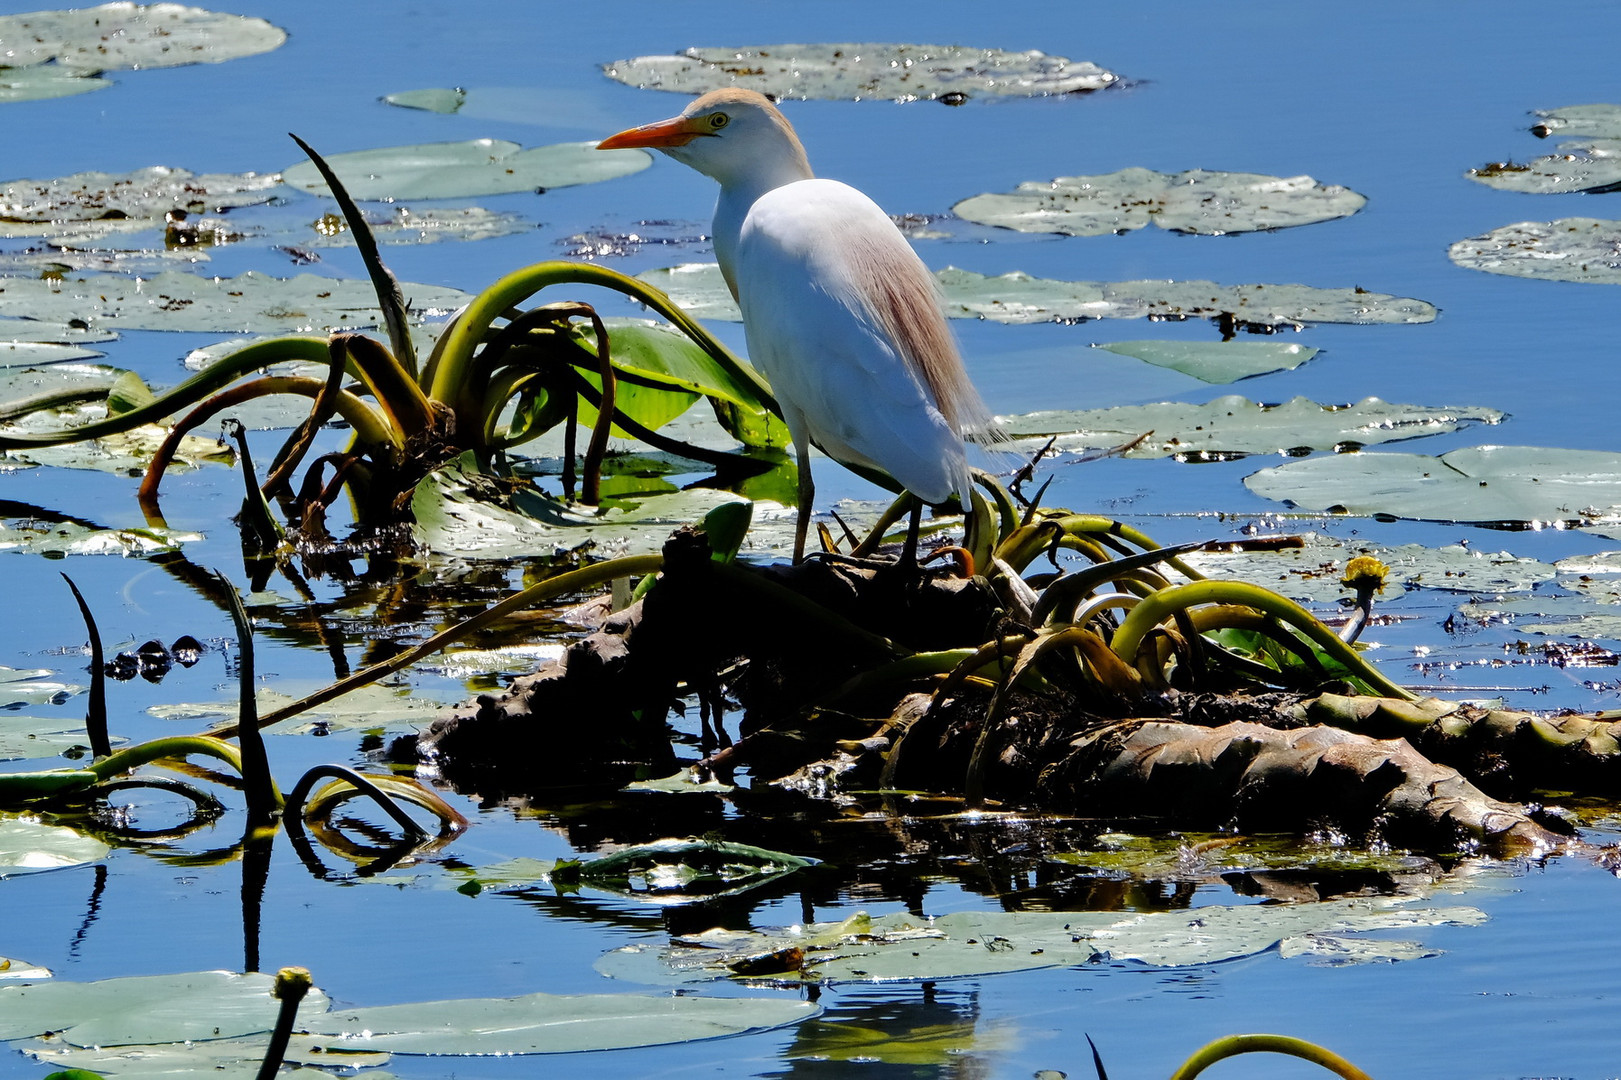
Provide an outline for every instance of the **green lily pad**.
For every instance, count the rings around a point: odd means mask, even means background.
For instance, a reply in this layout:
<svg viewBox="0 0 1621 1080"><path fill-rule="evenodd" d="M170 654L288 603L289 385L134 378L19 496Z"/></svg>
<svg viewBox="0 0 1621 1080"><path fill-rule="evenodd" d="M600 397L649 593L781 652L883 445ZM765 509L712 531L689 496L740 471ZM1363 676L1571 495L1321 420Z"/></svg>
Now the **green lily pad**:
<svg viewBox="0 0 1621 1080"><path fill-rule="evenodd" d="M1538 121L1531 128L1532 133L1540 137L1554 135L1581 136L1609 139L1621 139L1621 104L1590 104L1535 111Z"/></svg>
<svg viewBox="0 0 1621 1080"><path fill-rule="evenodd" d="M0 712L0 761L55 758L67 750L88 748L88 738L85 729L83 717L42 717Z"/></svg>
<svg viewBox="0 0 1621 1080"><path fill-rule="evenodd" d="M1540 157L1525 163L1499 162L1468 170L1465 175L1470 179L1496 189L1532 194L1550 194L1611 191L1621 184L1621 140L1572 141L1562 144L1559 153Z"/></svg>
<svg viewBox="0 0 1621 1080"><path fill-rule="evenodd" d="M1621 453L1511 446L1479 446L1455 450L1439 457L1394 453L1356 453L1316 457L1261 470L1244 479L1245 485L1256 494L1310 510L1365 515L1378 514L1420 520L1502 524L1581 525L1621 520Z"/></svg>
<svg viewBox="0 0 1621 1080"><path fill-rule="evenodd" d="M108 227L129 230L129 219L149 228L161 225L165 215L173 210L199 214L269 202L281 181L275 174L195 174L184 169L154 166L119 174L87 172L46 180L20 179L7 181L0 189L0 218L18 222L61 223L116 219L120 224Z"/></svg>
<svg viewBox="0 0 1621 1080"><path fill-rule="evenodd" d="M317 332L374 325L379 319L374 291L369 281L327 278L309 274L283 279L250 271L234 278L205 278L171 270L146 279L97 278L56 281L5 279L0 284L0 313L61 321L79 320L99 329L135 329L263 334ZM408 283L401 286L414 313L445 314L462 306L472 298L455 289Z"/></svg>
<svg viewBox="0 0 1621 1080"><path fill-rule="evenodd" d="M49 65L0 68L0 103L44 100L77 95L102 89L114 85L111 80L86 75L82 72Z"/></svg>
<svg viewBox="0 0 1621 1080"><path fill-rule="evenodd" d="M860 100L944 100L957 105L973 96L1028 97L1095 91L1113 85L1120 77L1089 62L1073 61L1035 51L1017 52L956 46L868 43L824 43L750 47L691 48L678 55L638 57L602 65L606 76L632 86L690 94L734 86L755 90L777 99Z"/></svg>
<svg viewBox="0 0 1621 1080"><path fill-rule="evenodd" d="M1041 279L1018 271L994 277L952 267L936 272L948 317L979 319L1008 323L1076 322L1106 318L1148 318L1172 320L1226 316L1257 326L1297 326L1303 323L1392 324L1433 322L1438 311L1425 301L1351 289L1320 289L1302 285L1262 285L1224 286L1208 281L1133 281L1113 283ZM666 293L696 318L721 321L742 321L716 264L686 264L642 273L638 276Z"/></svg>
<svg viewBox="0 0 1621 1080"><path fill-rule="evenodd" d="M73 1046L100 1047L232 1038L272 1030L280 1004L270 995L275 977L266 974L211 971L182 974L118 978L86 983L58 981L18 986L0 986L0 1039L17 1039L50 1034ZM300 1006L297 1026L306 1030L331 1005L324 993L313 988Z"/></svg>
<svg viewBox="0 0 1621 1080"><path fill-rule="evenodd" d="M401 107L433 112L447 115L457 113L467 101L468 91L459 88L453 89L436 88L385 94L382 100L389 104Z"/></svg>
<svg viewBox="0 0 1621 1080"><path fill-rule="evenodd" d="M48 969L17 959L0 956L0 980L27 980L31 981L52 978L52 974Z"/></svg>
<svg viewBox="0 0 1621 1080"><path fill-rule="evenodd" d="M461 891L476 893L487 889L525 887L546 883L569 890L583 886L663 907L671 907L740 894L812 864L812 860L746 845L714 840L668 839L630 846L590 861L536 859L524 857L466 871ZM732 790L724 786L710 790Z"/></svg>
<svg viewBox="0 0 1621 1080"><path fill-rule="evenodd" d="M1186 460L1206 460L1210 458L1381 443L1455 431L1473 423L1497 424L1505 414L1490 408L1442 408L1396 405L1372 397L1348 406L1321 405L1301 396L1276 405L1260 404L1238 395L1225 395L1200 406L1174 402L1093 410L1049 411L999 418L1008 435L1018 439L1044 440L1057 435L1057 448L1068 450L1114 447L1149 434L1125 453L1125 457L1154 458L1173 456Z"/></svg>
<svg viewBox="0 0 1621 1080"><path fill-rule="evenodd" d="M201 541L204 535L199 533L155 527L119 529L104 529L69 521L47 521L36 519L17 518L0 522L0 550L50 556L109 555L140 557L178 550L183 544Z"/></svg>
<svg viewBox="0 0 1621 1080"><path fill-rule="evenodd" d="M100 840L65 826L51 825L27 818L0 817L0 879L14 874L70 867L95 862L106 856L111 849ZM13 1000L3 995L16 992L17 987L0 988L0 1038L10 1038L41 1033L33 1031L21 1031L16 1035L3 1034L17 1029L18 1020L12 1013Z"/></svg>
<svg viewBox="0 0 1621 1080"><path fill-rule="evenodd" d="M611 179L641 171L651 165L651 155L640 149L597 152L595 142L570 143L526 149L515 143L491 138L459 142L403 146L328 155L326 159L355 200L380 200L459 198L551 189ZM302 161L287 168L282 175L285 183L316 194L327 195L327 186L312 163Z"/></svg>
<svg viewBox="0 0 1621 1080"><path fill-rule="evenodd" d="M626 785L622 790L629 792L655 792L667 794L723 794L736 790L735 785L712 778L705 780L698 777L695 769L689 767L671 775L655 779L634 781Z"/></svg>
<svg viewBox="0 0 1621 1080"><path fill-rule="evenodd" d="M733 977L742 965L756 966L759 959L801 950L800 967L769 972L772 981L839 983L937 980L1103 962L1133 961L1150 966L1183 966L1231 960L1319 935L1343 936L1388 929L1480 924L1486 917L1473 907L1420 908L1407 899L1361 898L1285 905L1208 906L1189 911L1143 912L953 912L928 920L901 913L873 919L861 914L837 924L816 924L773 933L717 930L664 947L633 945L606 954L597 963L598 970L612 977L659 983L683 983Z"/></svg>
<svg viewBox="0 0 1621 1080"><path fill-rule="evenodd" d="M265 1054L268 1037L262 1035L237 1038L103 1047L66 1046L56 1039L28 1040L15 1044L15 1048L47 1067L60 1070L84 1070L85 1077L104 1076L128 1080L219 1080L255 1077ZM331 1080L334 1075L349 1076L348 1070L382 1066L393 1057L389 1053L343 1053L327 1050L306 1034L292 1034L283 1061L305 1063L305 1067L284 1069L276 1074L279 1080ZM389 1072L365 1072L366 1080L394 1080ZM328 1069L344 1069L339 1075Z"/></svg>
<svg viewBox="0 0 1621 1080"><path fill-rule="evenodd" d="M1448 257L1456 264L1465 268L1518 277L1586 283L1621 284L1621 221L1586 218L1567 218L1549 222L1520 222L1451 244Z"/></svg>
<svg viewBox="0 0 1621 1080"><path fill-rule="evenodd" d="M0 317L0 343L46 343L79 346L116 340L117 335L111 331L91 330L88 326L66 322L43 321L30 318L16 318Z"/></svg>
<svg viewBox="0 0 1621 1080"><path fill-rule="evenodd" d="M562 996L539 993L517 997L451 1000L338 1011L312 1019L303 1026L320 1046L337 1051L376 1050L405 1054L488 1055L581 1052L679 1043L756 1032L800 1022L822 1012L817 1004L773 997L716 998L622 994Z"/></svg>
<svg viewBox="0 0 1621 1080"><path fill-rule="evenodd" d="M59 681L53 677L57 674L49 669L17 669L0 666L0 708L12 708L25 705L62 704L75 694L83 690L83 686Z"/></svg>
<svg viewBox="0 0 1621 1080"><path fill-rule="evenodd" d="M1145 340L1098 344L1094 346L1119 354L1131 356L1157 366L1175 369L1209 384L1226 384L1246 378L1283 370L1292 370L1313 358L1319 350L1294 343L1233 341L1214 342Z"/></svg>
<svg viewBox="0 0 1621 1080"><path fill-rule="evenodd" d="M1021 183L1014 192L979 194L956 204L952 212L968 221L1025 232L1088 236L1125 233L1152 224L1171 231L1209 236L1299 226L1350 216L1366 205L1364 196L1341 186L1321 184L1308 176L1285 178L1253 174L1195 170L1169 175L1144 168L1129 168L1107 175L1059 177L1051 181Z"/></svg>
<svg viewBox="0 0 1621 1080"><path fill-rule="evenodd" d="M415 725L426 726L442 712L446 704L406 688L372 684L345 694L334 700L301 713L298 724L281 724L267 730L281 734L327 733L343 730L366 730ZM147 710L151 715L166 720L199 721L210 723L235 722L238 716L238 703L234 697L229 700L156 705ZM261 688L256 695L257 709L262 716L292 703L298 698L276 690Z"/></svg>
<svg viewBox="0 0 1621 1080"><path fill-rule="evenodd" d="M573 550L586 543L596 544L594 553L603 557L658 552L674 530L698 520L720 503L740 500L738 496L716 490L699 488L637 500L633 505L598 508L567 505L536 490L513 495L513 510L491 503L480 481L451 469L442 469L418 485L413 500L417 539L424 546L439 553L498 558L544 555Z"/></svg>
<svg viewBox="0 0 1621 1080"><path fill-rule="evenodd" d="M1505 551L1489 552L1457 544L1432 549L1418 544L1387 546L1361 540L1349 541L1317 532L1301 535L1302 546L1259 551L1199 551L1182 556L1188 563L1210 577L1246 580L1305 603L1329 604L1351 593L1339 583L1351 558L1365 555L1379 559L1391 569L1382 592L1376 594L1379 602L1394 601L1411 587L1473 593L1525 593L1556 578L1554 566Z"/></svg>
<svg viewBox="0 0 1621 1080"><path fill-rule="evenodd" d="M367 214L367 222L375 241L385 245L418 245L452 241L471 242L531 232L537 226L514 213L496 212L477 207L433 207L416 209L396 205L387 215ZM348 234L348 224L338 215L328 213L313 224L314 236L304 241L309 247L350 247L355 241Z"/></svg>
<svg viewBox="0 0 1621 1080"><path fill-rule="evenodd" d="M146 5L116 1L91 8L46 11L0 16L0 54L18 68L54 61L61 68L92 72L170 67L199 63L216 63L272 51L285 42L287 34L264 20L169 3Z"/></svg>

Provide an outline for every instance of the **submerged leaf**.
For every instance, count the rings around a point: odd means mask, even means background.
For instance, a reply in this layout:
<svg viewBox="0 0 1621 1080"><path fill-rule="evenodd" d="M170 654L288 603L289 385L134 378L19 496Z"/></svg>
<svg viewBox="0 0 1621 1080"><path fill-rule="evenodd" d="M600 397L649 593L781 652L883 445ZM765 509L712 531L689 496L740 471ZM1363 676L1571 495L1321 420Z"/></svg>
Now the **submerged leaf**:
<svg viewBox="0 0 1621 1080"><path fill-rule="evenodd" d="M1522 525L1563 523L1577 526L1616 519L1621 503L1621 453L1491 445L1458 449L1438 457L1397 453L1356 453L1312 458L1261 470L1244 479L1245 486L1259 495L1311 510L1364 515L1382 514L1419 520Z"/></svg>
<svg viewBox="0 0 1621 1080"><path fill-rule="evenodd" d="M936 272L948 317L983 319L1008 323L1073 322L1105 318L1152 318L1166 320L1229 317L1242 324L1261 326L1291 326L1303 323L1408 324L1432 322L1438 311L1425 301L1351 289L1320 289L1302 285L1257 284L1226 287L1209 281L1133 281L1112 283L1042 279L1018 271L994 277L952 267ZM686 264L642 273L639 277L665 292L682 307L699 319L742 321L716 264Z"/></svg>
<svg viewBox="0 0 1621 1080"><path fill-rule="evenodd" d="M414 724L426 725L445 708L444 704L420 693L413 694L409 689L378 684L360 687L330 701L301 712L298 724L282 724L268 730L281 734L328 733L340 730L367 730ZM233 699L228 701L164 704L151 707L147 712L161 719L233 723L238 718L238 702ZM265 687L256 694L257 708L261 716L278 710L298 699L282 692Z"/></svg>
<svg viewBox="0 0 1621 1080"><path fill-rule="evenodd" d="M1143 168L1130 168L1106 175L1059 177L1051 181L1021 183L1014 192L976 195L953 206L953 213L968 221L1024 232L1090 236L1124 233L1152 224L1176 232L1215 235L1299 226L1350 216L1366 205L1364 196L1341 186L1321 184L1309 176L1283 177L1195 170L1170 175Z"/></svg>
<svg viewBox="0 0 1621 1080"><path fill-rule="evenodd" d="M1448 257L1456 264L1465 268L1518 277L1586 283L1621 284L1621 221L1586 218L1568 218L1547 222L1520 222L1451 244Z"/></svg>
<svg viewBox="0 0 1621 1080"><path fill-rule="evenodd" d="M341 1052L376 1050L407 1054L474 1055L582 1052L656 1045L730 1036L793 1024L820 1014L820 1005L777 998L716 998L623 994L566 996L537 993L518 997L450 1000L339 1011L310 1019L304 1026L323 1047Z"/></svg>
<svg viewBox="0 0 1621 1080"><path fill-rule="evenodd" d="M516 214L490 211L479 207L431 207L417 210L397 205L386 215L367 214L367 222L377 243L392 245L416 245L452 241L472 242L529 232L536 227ZM315 236L305 242L312 247L343 247L353 244L345 223L335 215L326 215L313 224Z"/></svg>
<svg viewBox="0 0 1621 1080"><path fill-rule="evenodd" d="M1094 346L1114 353L1135 357L1153 365L1175 369L1209 384L1226 384L1242 379L1283 370L1292 370L1313 358L1319 350L1294 343L1233 341L1214 342L1145 340L1103 343Z"/></svg>
<svg viewBox="0 0 1621 1080"><path fill-rule="evenodd" d="M643 170L651 164L651 155L639 149L597 152L595 142L570 143L524 149L519 144L495 139L480 139L463 142L402 146L327 155L327 161L355 200L433 199L467 197L543 190L611 179ZM327 187L312 162L299 162L283 172L285 183L318 194L327 195Z"/></svg>
<svg viewBox="0 0 1621 1080"><path fill-rule="evenodd" d="M51 825L27 818L0 817L0 878L20 873L76 866L98 861L112 850L100 840L65 826ZM13 1013L14 1000L0 996L0 1040L42 1033L46 1028L38 1030L20 1030L19 1020ZM13 987L0 988L0 995L16 992Z"/></svg>
<svg viewBox="0 0 1621 1080"><path fill-rule="evenodd" d="M638 87L693 94L734 86L755 90L779 100L790 98L830 100L945 100L954 105L977 95L1028 97L1094 91L1113 85L1120 77L1089 62L1069 60L1035 51L1021 52L953 46L870 43L825 43L733 48L692 48L676 55L639 57L603 65L609 78Z"/></svg>
<svg viewBox="0 0 1621 1080"><path fill-rule="evenodd" d="M1141 458L1176 456L1185 460L1298 450L1303 448L1328 449L1347 444L1374 444L1454 431L1473 423L1498 424L1505 415L1490 408L1442 408L1396 405L1372 397L1350 406L1321 405L1301 396L1276 405L1260 404L1238 395L1226 395L1201 405L1171 403L1092 410L1042 412L999 418L1005 431L1014 438L1042 440L1057 435L1057 448L1071 450L1120 446L1148 433L1123 456Z"/></svg>

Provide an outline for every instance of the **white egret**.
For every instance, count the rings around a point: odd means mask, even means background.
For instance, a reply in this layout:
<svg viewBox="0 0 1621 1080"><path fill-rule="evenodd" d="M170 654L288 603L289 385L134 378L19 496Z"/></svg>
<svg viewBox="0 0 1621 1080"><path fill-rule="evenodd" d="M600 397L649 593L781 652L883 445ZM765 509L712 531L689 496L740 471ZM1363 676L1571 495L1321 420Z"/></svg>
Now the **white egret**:
<svg viewBox="0 0 1621 1080"><path fill-rule="evenodd" d="M989 414L969 379L942 311L934 279L890 218L867 196L842 182L814 178L802 145L786 118L767 98L751 90L723 89L700 96L676 117L620 132L599 143L599 148L654 147L721 184L713 225L713 248L726 281L742 312L749 357L770 382L793 440L798 466L799 507L794 558L802 559L814 491L808 453L812 442L839 462L880 467L925 503L940 504L955 493L968 508L971 480L962 436L969 431L993 429Z"/></svg>

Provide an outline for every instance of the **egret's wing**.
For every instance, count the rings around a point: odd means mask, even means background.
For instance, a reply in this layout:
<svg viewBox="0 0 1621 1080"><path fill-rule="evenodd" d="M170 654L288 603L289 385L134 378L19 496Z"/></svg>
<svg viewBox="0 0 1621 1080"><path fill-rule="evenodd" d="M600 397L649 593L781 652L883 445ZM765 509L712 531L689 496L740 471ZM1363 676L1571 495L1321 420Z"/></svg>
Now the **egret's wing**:
<svg viewBox="0 0 1621 1080"><path fill-rule="evenodd" d="M915 296L933 305L932 280L892 223L872 201L847 186L830 181L804 181L771 191L753 205L740 234L735 267L750 356L771 382L775 394L801 412L811 436L833 457L880 466L926 501L937 502L965 487L967 474L961 440L937 405L916 363L910 359L890 311L896 295Z"/></svg>

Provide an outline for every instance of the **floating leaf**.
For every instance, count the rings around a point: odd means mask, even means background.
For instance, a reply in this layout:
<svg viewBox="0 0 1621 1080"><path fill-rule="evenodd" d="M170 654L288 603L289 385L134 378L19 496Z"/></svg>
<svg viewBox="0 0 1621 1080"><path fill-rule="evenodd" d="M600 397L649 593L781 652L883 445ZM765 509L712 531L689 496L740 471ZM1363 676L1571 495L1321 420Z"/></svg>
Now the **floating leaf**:
<svg viewBox="0 0 1621 1080"><path fill-rule="evenodd" d="M53 59L59 67L89 72L172 67L198 63L218 63L274 50L286 41L286 33L264 20L169 3L146 5L117 1L86 9L39 11L0 17L0 55L6 55L8 63L19 67L43 64Z"/></svg>
<svg viewBox="0 0 1621 1080"><path fill-rule="evenodd" d="M640 171L651 165L651 156L643 150L596 151L596 142L571 143L525 149L515 143L492 139L395 147L328 155L326 159L355 200L378 200L456 198L544 190L611 179ZM323 196L328 190L312 162L300 162L284 170L285 183Z"/></svg>
<svg viewBox="0 0 1621 1080"><path fill-rule="evenodd" d="M229 1038L272 1030L280 1004L270 994L275 977L265 974L210 971L183 974L118 978L86 983L58 981L19 986L0 986L0 1039L15 1039L52 1034L68 1044L84 1047L176 1042ZM297 1026L306 1030L331 1004L319 989L310 991L300 1007Z"/></svg>
<svg viewBox="0 0 1621 1080"><path fill-rule="evenodd" d="M1132 231L1152 223L1169 231L1215 235L1299 226L1350 216L1366 205L1364 196L1341 186L1321 184L1308 176L1284 178L1254 174L1195 170L1169 175L1144 168L1130 168L1106 175L1060 177L1048 182L1022 182L1013 192L976 195L953 206L953 213L968 221L1025 232L1093 236Z"/></svg>
<svg viewBox="0 0 1621 1080"><path fill-rule="evenodd" d="M51 521L27 518L0 521L0 550L48 556L109 555L140 557L178 550L183 544L201 541L203 534L157 527L114 529L105 529L70 521Z"/></svg>
<svg viewBox="0 0 1621 1080"><path fill-rule="evenodd" d="M1521 222L1451 244L1448 254L1453 263L1466 268L1519 277L1587 283L1621 283L1621 221L1586 218L1567 218L1545 223Z"/></svg>
<svg viewBox="0 0 1621 1080"><path fill-rule="evenodd" d="M173 211L201 214L269 202L281 181L277 175L255 173L198 175L183 169L155 166L120 174L85 172L48 180L19 179L7 181L0 189L0 218L22 222L87 222L102 219L134 219L145 227L160 225L166 213ZM133 227L125 223L114 227L127 230Z"/></svg>
<svg viewBox="0 0 1621 1080"><path fill-rule="evenodd" d="M572 550L586 543L597 544L595 554L603 557L658 552L674 530L698 520L720 503L739 500L738 496L712 489L699 488L637 500L634 505L597 508L567 505L537 491L523 493L516 503L521 509L505 509L479 496L477 482L453 470L443 468L418 485L413 500L417 539L427 548L445 554L476 555L489 558L546 555Z"/></svg>
<svg viewBox="0 0 1621 1080"><path fill-rule="evenodd" d="M341 730L366 730L413 724L427 725L445 708L445 704L405 688L372 684L358 688L331 701L300 713L300 724L280 724L269 731L283 734L328 733ZM151 707L147 712L161 719L216 723L237 721L238 703L234 696L230 701L164 704ZM276 690L261 688L255 696L260 715L268 714L294 702L296 698Z"/></svg>
<svg viewBox="0 0 1621 1080"><path fill-rule="evenodd" d="M1609 104L1594 104L1564 107L1551 110L1536 110L1538 121L1530 130L1539 137L1554 135L1583 136L1607 139L1621 139L1621 105Z"/></svg>
<svg viewBox="0 0 1621 1080"><path fill-rule="evenodd" d="M56 757L71 749L87 749L89 741L85 729L83 717L41 717L0 712L0 760L42 759Z"/></svg>
<svg viewBox="0 0 1621 1080"><path fill-rule="evenodd" d="M1172 320L1228 316L1242 323L1260 326L1296 325L1303 323L1402 324L1432 322L1437 309L1424 301L1350 289L1319 289L1301 285L1262 285L1224 286L1208 281L1135 281L1112 283L1041 279L1019 272L992 277L952 267L936 272L948 317L981 319L1009 323L1074 322L1105 318L1149 318ZM699 319L742 321L716 264L686 264L642 273L639 277L670 295L671 299Z"/></svg>
<svg viewBox="0 0 1621 1080"><path fill-rule="evenodd" d="M118 336L111 331L92 330L81 323L43 321L30 318L0 318L0 343L49 343L78 346L115 340Z"/></svg>
<svg viewBox="0 0 1621 1080"><path fill-rule="evenodd" d="M79 320L99 329L140 329L226 333L306 333L374 325L379 320L375 292L368 281L300 275L286 280L250 271L234 278L204 278L171 270L147 279L91 278L55 282L10 278L0 281L0 314L24 315L58 321ZM454 289L417 284L401 286L414 312L446 313L462 306L472 298Z"/></svg>
<svg viewBox="0 0 1621 1080"><path fill-rule="evenodd" d="M1157 366L1175 369L1209 384L1226 384L1242 379L1283 370L1292 370L1313 358L1319 350L1294 343L1233 341L1214 342L1145 340L1098 344L1094 346L1119 354L1131 356Z"/></svg>
<svg viewBox="0 0 1621 1080"><path fill-rule="evenodd" d="M597 969L610 976L666 984L728 978L755 958L798 954L800 967L769 972L773 981L842 982L916 981L995 974L1104 961L1132 961L1155 966L1207 964L1255 954L1312 935L1340 935L1447 924L1478 925L1486 916L1472 908L1418 908L1406 899L1360 898L1312 903L1201 907L1192 911L1138 912L953 912L928 920L902 913L872 919L860 914L838 924L823 923L774 933L717 930L661 948L636 944L609 953L598 961Z"/></svg>
<svg viewBox="0 0 1621 1080"><path fill-rule="evenodd" d="M1498 424L1505 414L1490 408L1438 408L1390 404L1374 397L1349 406L1320 405L1301 396L1277 405L1260 404L1238 395L1226 395L1201 405L1173 403L1073 411L1049 411L999 418L1006 432L1015 438L1044 440L1056 434L1059 448L1070 450L1118 446L1151 432L1124 455L1139 458L1178 457L1190 461L1306 448L1327 449L1348 444L1374 444L1454 431L1473 423Z"/></svg>
<svg viewBox="0 0 1621 1080"><path fill-rule="evenodd" d="M740 894L812 864L812 860L742 844L710 840L669 839L633 845L592 860L544 860L522 857L466 871L462 890L476 894L484 889L524 887L547 883L572 889L582 886L665 907L676 906ZM709 785L707 791L732 791L727 785ZM566 869L566 880L559 876Z"/></svg>
<svg viewBox="0 0 1621 1080"><path fill-rule="evenodd" d="M269 1037L262 1035L248 1037L106 1047L70 1047L55 1039L22 1041L14 1047L47 1067L65 1070L85 1070L86 1077L105 1076L129 1080L181 1080L255 1076L264 1057ZM307 1035L292 1034L283 1061L305 1063L306 1067L277 1072L278 1080L332 1080L332 1069L346 1070L339 1075L351 1075L347 1070L382 1066L392 1058L388 1053L344 1053L325 1050ZM376 1072L363 1074L370 1080L392 1080L391 1074Z"/></svg>
<svg viewBox="0 0 1621 1080"><path fill-rule="evenodd" d="M1182 557L1207 576L1239 579L1258 583L1288 597L1310 603L1327 604L1351 593L1339 583L1350 560L1363 554L1383 561L1390 570L1384 589L1377 595L1382 603L1394 600L1411 587L1474 593L1527 592L1555 578L1555 568L1541 561L1503 551L1489 552L1458 544L1431 549L1418 544L1388 546L1361 540L1349 541L1316 532L1302 535L1302 546L1255 551L1200 551Z"/></svg>
<svg viewBox="0 0 1621 1080"><path fill-rule="evenodd" d="M629 792L655 792L669 794L689 794L693 793L722 794L734 791L736 786L714 778L700 779L694 768L687 768L668 776L655 779L634 781L626 785L623 790Z"/></svg>
<svg viewBox="0 0 1621 1080"><path fill-rule="evenodd" d="M608 77L633 86L692 94L733 86L755 90L779 100L789 98L829 100L943 100L956 104L978 95L1028 97L1094 91L1113 85L1120 77L1089 62L1079 62L1034 51L1023 52L916 44L828 43L736 48L691 48L677 55L639 57L602 66Z"/></svg>
<svg viewBox="0 0 1621 1080"><path fill-rule="evenodd" d="M408 1054L483 1055L580 1052L678 1043L755 1032L799 1022L822 1012L817 1004L777 998L716 998L622 994L562 996L539 993L518 997L452 1000L339 1011L312 1019L303 1026L321 1046L335 1051L376 1050Z"/></svg>
<svg viewBox="0 0 1621 1080"><path fill-rule="evenodd" d="M13 708L25 705L61 704L84 688L78 685L58 681L53 677L56 673L48 669L17 669L0 666L0 708Z"/></svg>
<svg viewBox="0 0 1621 1080"><path fill-rule="evenodd" d="M479 207L449 208L433 207L415 210L398 205L387 215L367 214L368 225L378 244L399 245L417 245L451 241L471 242L531 232L536 226L516 214L490 211ZM314 223L314 237L305 241L311 247L339 247L352 245L354 241L348 234L347 224L339 216L328 214Z"/></svg>
<svg viewBox="0 0 1621 1080"><path fill-rule="evenodd" d="M1499 524L1583 524L1617 519L1611 508L1621 507L1621 453L1511 446L1480 446L1458 449L1438 457L1396 453L1357 453L1318 457L1261 470L1245 479L1245 485L1256 494L1310 510L1365 515L1381 514L1420 520Z"/></svg>
<svg viewBox="0 0 1621 1080"><path fill-rule="evenodd" d="M27 67L0 67L0 103L44 100L76 95L102 89L113 85L112 81L87 75L82 72L49 65Z"/></svg>
<svg viewBox="0 0 1621 1080"><path fill-rule="evenodd" d="M466 102L468 91L459 88L454 89L428 89L398 92L385 95L382 100L390 105L444 114L453 114L458 112Z"/></svg>
<svg viewBox="0 0 1621 1080"><path fill-rule="evenodd" d="M1621 184L1621 139L1563 143L1560 153L1543 156L1523 164L1512 162L1499 162L1468 170L1466 177L1496 189L1533 194L1549 194L1611 191Z"/></svg>
<svg viewBox="0 0 1621 1080"><path fill-rule="evenodd" d="M47 969L21 960L0 956L0 979L25 980L32 980L47 979L53 977L51 972Z"/></svg>
<svg viewBox="0 0 1621 1080"><path fill-rule="evenodd" d="M95 862L106 856L111 849L99 840L69 827L52 825L26 818L0 817L0 878L20 873L69 867ZM19 1020L11 1013L15 999L2 996L17 992L15 987L0 988L0 1038L12 1038L41 1033L49 1027L33 1031L19 1031ZM16 1030L16 1035L3 1033Z"/></svg>

